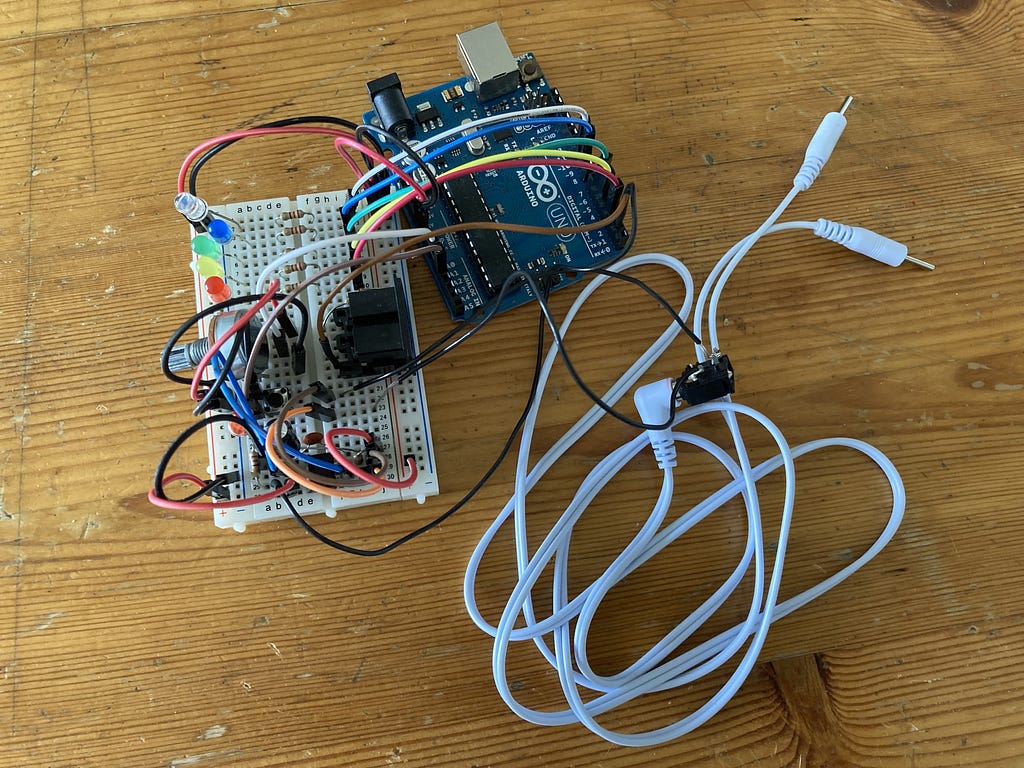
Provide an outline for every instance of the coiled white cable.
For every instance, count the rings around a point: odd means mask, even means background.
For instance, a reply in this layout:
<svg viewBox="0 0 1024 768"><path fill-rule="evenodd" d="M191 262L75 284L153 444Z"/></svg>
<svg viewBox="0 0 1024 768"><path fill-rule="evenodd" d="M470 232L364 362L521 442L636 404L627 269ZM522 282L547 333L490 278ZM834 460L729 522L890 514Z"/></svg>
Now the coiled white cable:
<svg viewBox="0 0 1024 768"><path fill-rule="evenodd" d="M742 685L756 662L772 622L791 613L845 580L880 552L897 531L905 506L905 491L896 467L880 450L860 440L839 437L812 441L791 448L778 428L759 411L725 398L685 408L676 415L675 428L704 413L722 413L733 439L731 452L692 432L663 430L639 435L611 452L587 474L560 516L539 545L531 551L527 535L527 494L545 474L605 413L595 405L531 466L530 457L533 434L543 393L558 351L553 344L542 363L536 396L524 424L515 473L514 493L482 536L468 563L463 594L472 621L493 638L492 671L497 691L511 710L524 719L543 726L581 723L604 739L625 746L652 746L688 733L719 712ZM649 650L624 669L612 675L598 675L589 664L587 649L593 620L605 596L627 576L738 495L746 509L747 533L744 551L729 577L692 613L682 619ZM838 448L860 452L884 473L893 495L887 523L867 550L844 568L788 600L778 602L795 495L795 460L811 452ZM569 594L570 543L573 531L594 498L624 465L649 445L654 445L663 476L661 491L645 523L621 549L601 575L576 595ZM736 666L719 689L700 706L653 730L634 733L612 730L597 722L598 716L646 694L686 685L715 671L738 656ZM764 234L797 229L823 229L814 222L775 223L800 189L796 185L762 226L733 246L712 270L694 309L695 327L699 334L705 307L709 317L707 338L713 354L718 350L717 308L725 283L745 255ZM529 640L557 672L567 708L553 711L536 710L518 701L507 679L509 645ZM484 618L476 603L476 574L497 532L511 520L514 527L516 580L496 624ZM688 444L719 462L733 479L692 508L673 516L674 443ZM752 567L754 585L745 620L711 639L678 653L685 642L731 598ZM785 488L775 554L769 579L757 482L780 468L785 475ZM657 360L680 331L673 323L647 348L601 399L613 406ZM612 268L622 272L641 265L662 265L674 271L682 281L686 296L679 315L688 316L693 297L693 281L679 260L663 254L646 254L624 259ZM754 421L774 439L779 453L754 467L750 464L738 417ZM671 387L660 384L643 387L637 395L643 420L650 423L667 419ZM553 575L551 613L539 617L531 593L548 567ZM607 278L600 275L587 285L570 308L560 328L564 337L579 309ZM661 418L648 417L643 408L663 410ZM580 688L598 693L584 701ZM698 360L707 359L707 352L698 346ZM815 161L814 176L824 163Z"/></svg>
<svg viewBox="0 0 1024 768"><path fill-rule="evenodd" d="M779 429L755 409L721 400L683 410L675 424L709 412L746 416L762 425L777 443L779 454L756 467L750 467L737 425L733 432L740 461L706 439L693 433L673 432L673 439L705 451L728 470L734 480L665 526L674 487L673 468L665 468L661 493L645 524L587 590L569 597L569 544L574 527L598 493L624 465L650 443L643 433L609 454L587 475L558 521L535 551L530 552L526 537L527 493L555 463L604 413L595 405L530 468L530 448L542 391L558 352L553 345L544 360L537 398L525 423L517 463L515 492L478 543L467 569L463 595L474 623L494 637L492 669L499 694L518 716L538 724L555 726L579 721L607 740L632 747L657 744L689 732L720 710L746 679L763 644L769 625L843 581L878 553L893 536L901 520L905 501L902 483L894 465L877 449L859 440L840 438L814 441L790 449ZM613 676L599 676L591 668L585 654L591 623L604 597L618 582L738 494L743 497L747 512L748 534L744 553L730 577L696 610L632 665ZM877 464L888 479L894 496L889 521L878 538L863 555L817 586L776 605L792 514L794 486L794 458L828 447L843 447L861 452ZM646 733L630 734L603 728L594 717L647 693L686 684L715 670L736 655L746 643L740 663L717 694L697 710L667 726ZM530 639L557 671L569 708L551 713L522 706L508 684L506 669L509 644ZM514 522L518 580L496 625L481 616L475 597L476 572L496 533L511 518ZM668 662L664 660L717 611L736 590L753 560L755 585L746 621ZM786 473L786 492L771 579L765 587L766 565L756 482L781 467ZM678 327L672 324L602 398L613 405L652 364L676 334ZM530 592L553 560L555 601L549 616L537 617ZM658 253L625 259L617 268L624 270L643 264L663 264L684 273L681 263ZM571 308L560 329L564 335L580 307L600 284L597 278ZM584 703L576 686L602 692L598 697ZM683 315L693 293L688 289ZM514 627L521 616L526 626Z"/></svg>

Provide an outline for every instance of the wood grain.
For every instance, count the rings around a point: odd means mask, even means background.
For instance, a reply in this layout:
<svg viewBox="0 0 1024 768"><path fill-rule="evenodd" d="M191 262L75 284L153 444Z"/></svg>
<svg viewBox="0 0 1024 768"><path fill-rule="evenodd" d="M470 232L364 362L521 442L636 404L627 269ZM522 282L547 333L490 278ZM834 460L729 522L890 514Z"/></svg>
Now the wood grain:
<svg viewBox="0 0 1024 768"><path fill-rule="evenodd" d="M687 766L1013 766L1021 764L1023 453L1020 444L1024 365L1019 214L1024 186L1021 0L901 0L889 3L757 0L527 3L303 1L278 7L252 2L62 0L0 9L0 86L9 129L0 135L0 259L10 299L0 311L0 384L10 416L0 423L0 766L674 765ZM540 729L510 715L492 688L489 642L467 619L460 596L467 554L511 487L504 467L475 502L439 530L385 558L368 562L340 557L285 522L256 526L242 535L216 530L204 516L155 510L144 500L153 465L189 416L184 397L159 376L155 356L189 307L181 222L169 209L179 160L198 141L225 130L299 113L361 114L367 79L398 70L409 93L458 75L454 33L497 18L516 52L533 50L566 99L588 106L621 174L639 185L639 248L682 257L697 279L783 195L816 121L852 92L849 129L817 186L793 207L793 218L841 218L900 238L938 270L888 270L807 238L780 236L754 251L725 294L723 337L739 372L741 399L770 415L794 443L831 434L867 438L889 453L903 473L909 500L905 522L887 551L853 579L771 630L760 667L722 714L688 737L641 752L610 746L581 728ZM423 507L396 505L346 513L323 527L358 544L381 543L433 516L463 495L496 452L527 395L536 318L524 310L499 317L482 343L461 348L426 374L443 493ZM621 667L714 589L743 548L742 514L731 506L616 589L599 616L592 653L599 669ZM884 521L887 490L862 460L837 451L799 461L800 485L783 593L793 594L860 553ZM224 153L200 181L202 193L215 202L343 187L348 179L327 144L283 138ZM627 286L609 286L581 316L569 340L582 373L598 389L665 325ZM637 460L601 495L580 532L574 577L580 584L606 563L652 502L657 468ZM539 531L594 462L633 433L607 423L590 435L538 489L533 514ZM699 704L722 680L714 678L607 715L607 725L632 730L659 725ZM587 407L566 374L556 369L538 428L537 445L547 445ZM557 707L557 682L534 656L514 654L512 670L526 702ZM420 334L430 340L450 327L423 266L412 277ZM495 612L512 579L506 539L481 570L480 603ZM675 500L682 507L721 482L721 473L684 451L689 473ZM678 345L651 374L676 375L690 354ZM679 301L669 277L652 268L644 276ZM722 626L742 613L740 596L721 613ZM198 444L182 458L195 469L205 464ZM752 451L764 455L769 443L751 432ZM768 504L765 525L778 526L777 505Z"/></svg>

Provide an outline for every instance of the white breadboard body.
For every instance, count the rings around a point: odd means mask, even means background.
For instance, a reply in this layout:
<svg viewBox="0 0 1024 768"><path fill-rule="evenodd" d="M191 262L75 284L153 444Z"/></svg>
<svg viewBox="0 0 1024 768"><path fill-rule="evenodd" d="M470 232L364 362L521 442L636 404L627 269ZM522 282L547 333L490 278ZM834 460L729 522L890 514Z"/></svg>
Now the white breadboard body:
<svg viewBox="0 0 1024 768"><path fill-rule="evenodd" d="M310 431L322 434L335 427L352 427L371 433L381 451L390 458L386 479L399 481L408 471L403 456L414 455L418 470L417 481L406 489L385 489L364 498L335 498L310 491L294 492L288 496L302 516L322 513L335 518L339 509L412 499L421 503L438 492L435 460L422 377L420 373L389 389L384 382L342 397L359 379L343 378L322 352L314 324L321 302L347 273L343 271L318 282L297 297L308 306L312 324L306 338L306 372L296 377L288 360L271 355L271 363L259 379L263 389L282 387L294 394L319 380L338 397L335 405L338 421L326 423L307 414L290 419L290 425L300 439ZM221 248L225 279L235 297L255 293L257 276L270 261L292 248L344 234L339 209L347 198L347 192L329 192L288 198L275 198L210 207L214 213L230 221L235 236ZM259 469L251 439L233 435L227 424L219 423L207 428L211 477L238 471L241 479L227 486L232 500L266 493L273 488L270 472ZM263 503L213 511L216 526L243 531L248 524L291 517L291 513L280 499ZM343 244L323 247L302 257L306 269L278 275L284 292L317 270L350 258L349 246ZM414 343L417 336L405 262L382 263L364 274L365 288L385 287L400 278L404 285ZM198 309L212 305L197 274L194 282ZM340 447L358 449L360 440L347 437L337 442ZM374 248L387 249L398 245L397 240L378 240ZM345 304L350 286L332 304ZM326 328L331 335L338 330L330 319ZM205 322L199 332L208 333ZM297 325L297 314L289 313ZM329 453L321 457L330 462Z"/></svg>

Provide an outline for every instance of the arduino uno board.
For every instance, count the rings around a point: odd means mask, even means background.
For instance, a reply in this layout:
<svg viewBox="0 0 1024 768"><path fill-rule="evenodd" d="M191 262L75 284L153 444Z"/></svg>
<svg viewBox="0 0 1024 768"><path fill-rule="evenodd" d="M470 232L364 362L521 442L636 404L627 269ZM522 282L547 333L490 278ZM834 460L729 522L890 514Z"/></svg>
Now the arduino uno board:
<svg viewBox="0 0 1024 768"><path fill-rule="evenodd" d="M532 52L513 57L496 23L458 35L459 54L467 76L406 97L395 73L367 84L375 109L363 115L364 124L383 127L417 148L430 169L438 173L465 163L544 145L572 146L572 140L592 137L589 122L561 113L541 118L525 117L519 113L563 104L559 91L548 82ZM609 226L570 234L542 235L504 230L471 229L441 236L442 253L427 258L430 269L453 320L471 319L498 297L505 282L518 270L529 272L551 290L581 279L564 271L603 265L621 254L628 236L621 220ZM621 191L606 178L582 168L568 166L530 165L514 169L486 170L446 181L436 204L415 209L416 225L435 229L477 221L506 222L561 229L584 226L607 218L618 204ZM531 287L512 280L496 309L498 313L532 301ZM509 120L476 127L476 120L508 114ZM429 140L464 125L468 128L434 145ZM393 153L401 153L400 145L383 140L382 144Z"/></svg>

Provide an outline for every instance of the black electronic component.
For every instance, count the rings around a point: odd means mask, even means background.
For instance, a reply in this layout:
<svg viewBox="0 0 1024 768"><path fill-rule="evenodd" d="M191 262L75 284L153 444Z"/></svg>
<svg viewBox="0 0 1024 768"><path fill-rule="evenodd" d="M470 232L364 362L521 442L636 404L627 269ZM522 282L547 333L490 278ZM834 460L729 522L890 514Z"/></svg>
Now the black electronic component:
<svg viewBox="0 0 1024 768"><path fill-rule="evenodd" d="M703 362L690 365L684 369L678 383L678 395L692 406L701 404L731 394L735 391L734 371L727 355L716 354Z"/></svg>
<svg viewBox="0 0 1024 768"><path fill-rule="evenodd" d="M441 93L445 102L451 102L464 96L464 90L460 85L456 84L442 90Z"/></svg>
<svg viewBox="0 0 1024 768"><path fill-rule="evenodd" d="M339 362L343 374L355 377L392 370L412 360L414 345L403 283L396 278L393 285L377 288L370 288L350 292L348 306L339 312L342 330L338 337L338 348L344 359Z"/></svg>
<svg viewBox="0 0 1024 768"><path fill-rule="evenodd" d="M228 486L241 480L239 471L232 471L213 477L210 482L210 495L214 500L221 501L230 500L230 490Z"/></svg>
<svg viewBox="0 0 1024 768"><path fill-rule="evenodd" d="M337 418L337 414L335 406L336 401L336 397L332 391L321 382L317 381L311 394L310 413L316 418L325 422L334 422Z"/></svg>
<svg viewBox="0 0 1024 768"><path fill-rule="evenodd" d="M320 381L315 381L310 395L312 399L325 405L329 405L335 403L336 397L330 389Z"/></svg>
<svg viewBox="0 0 1024 768"><path fill-rule="evenodd" d="M367 89L376 114L382 127L403 141L407 141L415 136L416 128L408 103L404 95L398 75L394 72L366 83Z"/></svg>
<svg viewBox="0 0 1024 768"><path fill-rule="evenodd" d="M528 93L524 99L524 105L529 109L535 109L545 107L550 105L552 100L550 93L538 92L534 93Z"/></svg>
<svg viewBox="0 0 1024 768"><path fill-rule="evenodd" d="M288 356L290 351L288 339L284 333L279 334L270 334L270 338L274 348L275 353L280 359Z"/></svg>
<svg viewBox="0 0 1024 768"><path fill-rule="evenodd" d="M292 350L291 362L293 373L298 376L304 375L306 371L306 352L305 348L300 341L293 345Z"/></svg>
<svg viewBox="0 0 1024 768"><path fill-rule="evenodd" d="M524 83L540 79L543 74L535 58L531 55L527 55L518 60L518 66L520 74L520 80Z"/></svg>
<svg viewBox="0 0 1024 768"><path fill-rule="evenodd" d="M439 109L428 102L418 105L415 114L416 120L421 127L427 127L434 121L440 119L440 113Z"/></svg>
<svg viewBox="0 0 1024 768"><path fill-rule="evenodd" d="M439 276L437 284L442 293L446 304L453 307L460 313L466 309L452 281L448 271L447 255L442 246L440 253L425 256L434 274Z"/></svg>
<svg viewBox="0 0 1024 768"><path fill-rule="evenodd" d="M287 401L289 397L289 390L285 387L275 387L260 390L258 399L262 401L267 411L277 412Z"/></svg>
<svg viewBox="0 0 1024 768"><path fill-rule="evenodd" d="M517 269L504 237L499 231L486 229L466 231L462 233L474 257L486 285L492 295L499 290L506 279ZM445 184L442 189L456 219L461 223L482 222L489 222L493 219L474 178L468 175L453 179Z"/></svg>

